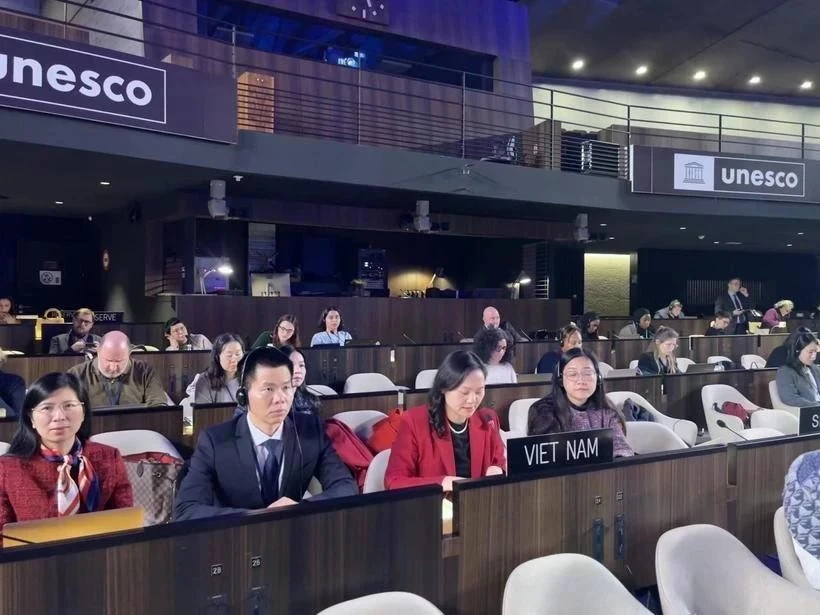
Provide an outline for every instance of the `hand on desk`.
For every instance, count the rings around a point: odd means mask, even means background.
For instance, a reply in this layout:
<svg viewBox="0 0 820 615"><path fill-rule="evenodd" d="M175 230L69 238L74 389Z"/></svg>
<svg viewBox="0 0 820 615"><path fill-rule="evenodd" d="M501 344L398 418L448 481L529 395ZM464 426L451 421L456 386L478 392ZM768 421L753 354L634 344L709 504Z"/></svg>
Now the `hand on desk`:
<svg viewBox="0 0 820 615"><path fill-rule="evenodd" d="M267 508L269 509L273 509L286 506L293 505L297 504L297 502L287 497L282 497L275 501L270 504Z"/></svg>
<svg viewBox="0 0 820 615"><path fill-rule="evenodd" d="M443 491L447 492L451 492L453 489L453 482L455 481L466 480L462 477L454 476L447 476L443 479L442 484Z"/></svg>

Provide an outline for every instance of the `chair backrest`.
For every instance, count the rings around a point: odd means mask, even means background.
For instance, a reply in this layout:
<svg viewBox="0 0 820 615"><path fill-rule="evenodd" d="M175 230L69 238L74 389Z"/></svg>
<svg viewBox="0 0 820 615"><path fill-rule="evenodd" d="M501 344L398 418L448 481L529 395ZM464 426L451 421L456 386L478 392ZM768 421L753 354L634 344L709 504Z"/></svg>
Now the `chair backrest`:
<svg viewBox="0 0 820 615"><path fill-rule="evenodd" d="M711 364L723 362L731 362L731 359L729 357L717 355L707 357L707 363Z"/></svg>
<svg viewBox="0 0 820 615"><path fill-rule="evenodd" d="M782 506L775 512L773 523L774 533L777 552L782 574L784 578L798 586L812 588L804 572L795 550L792 536L785 518L783 506Z"/></svg>
<svg viewBox="0 0 820 615"><path fill-rule="evenodd" d="M744 369L762 369L766 367L766 360L762 356L754 354L745 354L741 356L741 364Z"/></svg>
<svg viewBox="0 0 820 615"><path fill-rule="evenodd" d="M385 375L378 373L358 373L348 377L344 386L344 394L359 393L363 393L387 391L393 391L397 390L396 385Z"/></svg>
<svg viewBox="0 0 820 615"><path fill-rule="evenodd" d="M605 362L599 361L598 365L600 374L602 378L607 378L608 374L614 369L611 365Z"/></svg>
<svg viewBox="0 0 820 615"><path fill-rule="evenodd" d="M673 529L662 535L657 544L655 561L658 586L664 615L706 614L711 615L761 615L775 613L820 613L820 592L798 587L771 571L764 565L739 541L727 531L712 525L693 525Z"/></svg>
<svg viewBox="0 0 820 615"><path fill-rule="evenodd" d="M797 435L799 430L799 419L791 413L784 410L760 410L752 414L751 419L751 426L754 428L768 428L776 430L785 435Z"/></svg>
<svg viewBox="0 0 820 615"><path fill-rule="evenodd" d="M365 442L367 442L372 434L373 425L386 418L388 416L383 412L371 410L357 410L355 411L346 411L335 414L332 418L343 422Z"/></svg>
<svg viewBox="0 0 820 615"><path fill-rule="evenodd" d="M623 410L624 403L629 399L648 410L653 417L654 421L669 428L688 446L694 446L697 440L698 432L698 427L694 422L684 419L673 418L666 415L657 410L650 402L640 395L631 391L614 391L606 394L606 398L611 405L619 410Z"/></svg>
<svg viewBox="0 0 820 615"><path fill-rule="evenodd" d="M704 385L701 391L702 403L705 417L711 439L728 439L725 441L733 441L737 439L729 430L718 427L716 421L721 418L732 430L740 432L744 429L743 421L736 417L720 413L714 411L714 403L720 409L725 401L729 401L739 403L745 408L750 410L757 407L733 387L723 384Z"/></svg>
<svg viewBox="0 0 820 615"><path fill-rule="evenodd" d="M677 450L688 449L687 444L669 428L660 423L641 421L627 422L626 429L626 439L630 446L636 454L649 454Z"/></svg>
<svg viewBox="0 0 820 615"><path fill-rule="evenodd" d="M685 373L690 365L696 364L692 359L683 357L679 357L675 359L677 368L681 373Z"/></svg>
<svg viewBox="0 0 820 615"><path fill-rule="evenodd" d="M164 453L182 460L182 456L168 439L160 433L149 430L124 430L94 434L89 440L117 448L122 456L125 456L149 452Z"/></svg>
<svg viewBox="0 0 820 615"><path fill-rule="evenodd" d="M519 435L526 435L528 418L530 407L540 398L526 398L513 401L510 405L508 413L508 419L511 433Z"/></svg>
<svg viewBox="0 0 820 615"><path fill-rule="evenodd" d="M387 613L394 613L398 615L443 615L441 611L424 598L407 592L386 592L361 597L340 603L321 611L316 615L383 615Z"/></svg>
<svg viewBox="0 0 820 615"><path fill-rule="evenodd" d="M0 442L0 455L3 455L7 453L10 447L10 444L6 442Z"/></svg>
<svg viewBox="0 0 820 615"><path fill-rule="evenodd" d="M306 387L308 391L315 395L320 396L334 396L338 395L336 391L330 387L326 385L316 384L311 385L307 385Z"/></svg>
<svg viewBox="0 0 820 615"><path fill-rule="evenodd" d="M768 385L770 397L772 404L772 408L787 411L799 418L800 407L789 406L783 403L778 390L776 380L771 380Z"/></svg>
<svg viewBox="0 0 820 615"><path fill-rule="evenodd" d="M639 360L631 360L629 364L629 369L633 370L637 369L639 362Z"/></svg>
<svg viewBox="0 0 820 615"><path fill-rule="evenodd" d="M366 472L363 489L363 493L369 493L385 491L384 479L390 455L390 449L386 449L376 454Z"/></svg>
<svg viewBox="0 0 820 615"><path fill-rule="evenodd" d="M432 388L433 382L435 378L437 371L436 369L427 369L419 372L416 377L415 382L414 389L428 389Z"/></svg>
<svg viewBox="0 0 820 615"><path fill-rule="evenodd" d="M513 570L506 583L502 602L502 615L520 615L524 614L555 615L573 614L642 615L650 613L630 593L604 566L588 556L574 553L562 553L538 558L522 563Z"/></svg>

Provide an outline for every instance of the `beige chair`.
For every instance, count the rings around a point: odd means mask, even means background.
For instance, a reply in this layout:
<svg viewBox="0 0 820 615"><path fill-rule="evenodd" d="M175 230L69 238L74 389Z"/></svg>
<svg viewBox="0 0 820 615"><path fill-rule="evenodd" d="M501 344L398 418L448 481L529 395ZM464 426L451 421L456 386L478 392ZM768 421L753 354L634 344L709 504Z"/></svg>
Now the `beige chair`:
<svg viewBox="0 0 820 615"><path fill-rule="evenodd" d="M8 451L10 447L10 444L6 442L0 442L0 455L5 455Z"/></svg>
<svg viewBox="0 0 820 615"><path fill-rule="evenodd" d="M689 366L696 363L691 359L683 357L677 357L676 360L676 365L679 372L684 373L687 371Z"/></svg>
<svg viewBox="0 0 820 615"><path fill-rule="evenodd" d="M575 553L561 553L538 558L522 563L513 570L506 583L502 603L502 615L645 615L651 613L639 603L611 572L595 560L587 556Z"/></svg>
<svg viewBox="0 0 820 615"><path fill-rule="evenodd" d="M639 360L631 360L629 364L629 369L634 370L636 370L637 369L639 364Z"/></svg>
<svg viewBox="0 0 820 615"><path fill-rule="evenodd" d="M609 374L615 369L609 364L600 360L598 364L600 374L603 379L607 378Z"/></svg>
<svg viewBox="0 0 820 615"><path fill-rule="evenodd" d="M117 448L122 456L151 452L166 454L181 460L183 457L166 437L157 432L149 430L123 430L119 431L106 432L93 435L89 440Z"/></svg>
<svg viewBox="0 0 820 615"><path fill-rule="evenodd" d="M820 613L820 592L796 586L769 570L739 541L727 531L712 525L692 525L671 530L662 535L657 544L655 561L657 581L664 615L808 615Z"/></svg>
<svg viewBox="0 0 820 615"><path fill-rule="evenodd" d="M421 389L431 389L438 370L434 369L427 369L419 372L416 377L414 388L418 390Z"/></svg>
<svg viewBox="0 0 820 615"><path fill-rule="evenodd" d="M406 592L386 592L361 597L340 603L321 611L316 615L443 615L443 613L431 603L422 597Z"/></svg>
<svg viewBox="0 0 820 615"><path fill-rule="evenodd" d="M344 394L380 392L401 391L407 390L407 387L399 386L395 385L388 377L378 373L358 373L348 377L344 386Z"/></svg>
<svg viewBox="0 0 820 615"><path fill-rule="evenodd" d="M372 434L372 429L375 424L387 417L383 412L371 410L357 410L355 411L345 411L336 414L331 417L342 422L346 425L353 431L365 442L369 440Z"/></svg>
<svg viewBox="0 0 820 615"><path fill-rule="evenodd" d="M694 422L684 419L675 419L664 414L659 411L649 402L639 394L629 391L614 391L606 394L607 399L611 405L622 411L626 399L630 399L639 405L645 408L652 414L654 421L663 425L671 429L683 442L689 446L694 446L697 440L698 432L698 427Z"/></svg>
<svg viewBox="0 0 820 615"><path fill-rule="evenodd" d="M334 396L338 395L336 391L330 387L325 385L317 384L311 385L306 385L307 390L311 393L318 396Z"/></svg>
<svg viewBox="0 0 820 615"><path fill-rule="evenodd" d="M363 489L363 493L371 493L385 491L384 479L390 455L390 449L386 449L375 455L366 473Z"/></svg>
<svg viewBox="0 0 820 615"><path fill-rule="evenodd" d="M636 454L648 454L687 449L687 444L668 427L660 423L641 421L634 421L626 423L626 439L630 446Z"/></svg>
<svg viewBox="0 0 820 615"><path fill-rule="evenodd" d="M787 411L799 418L799 414L800 408L786 405L779 396L776 380L770 381L768 386L773 409L775 409Z"/></svg>
<svg viewBox="0 0 820 615"><path fill-rule="evenodd" d="M725 401L737 402L750 411L759 407L754 404L733 387L723 384L705 385L701 390L702 404L710 438L725 441L734 441L738 438L732 434L730 430L718 427L717 420L723 420L730 429L739 432L744 431L744 422L739 418L714 411L714 404L720 409Z"/></svg>
<svg viewBox="0 0 820 615"><path fill-rule="evenodd" d="M766 360L762 356L754 354L745 354L741 356L741 364L744 369L762 369L766 367Z"/></svg>
<svg viewBox="0 0 820 615"><path fill-rule="evenodd" d="M799 430L799 419L790 413L784 410L761 410L752 414L751 419L751 428L767 428L776 430L785 435L797 435Z"/></svg>
<svg viewBox="0 0 820 615"><path fill-rule="evenodd" d="M794 542L786 521L783 507L781 507L775 512L773 524L775 540L777 552L782 574L784 578L798 586L814 589L804 574L802 566L795 551Z"/></svg>
<svg viewBox="0 0 820 615"><path fill-rule="evenodd" d="M509 427L513 437L527 435L527 426L529 411L530 407L541 398L524 398L512 402L509 408L508 415Z"/></svg>
<svg viewBox="0 0 820 615"><path fill-rule="evenodd" d="M711 364L723 362L732 362L732 360L728 357L720 355L715 355L707 357L707 363Z"/></svg>

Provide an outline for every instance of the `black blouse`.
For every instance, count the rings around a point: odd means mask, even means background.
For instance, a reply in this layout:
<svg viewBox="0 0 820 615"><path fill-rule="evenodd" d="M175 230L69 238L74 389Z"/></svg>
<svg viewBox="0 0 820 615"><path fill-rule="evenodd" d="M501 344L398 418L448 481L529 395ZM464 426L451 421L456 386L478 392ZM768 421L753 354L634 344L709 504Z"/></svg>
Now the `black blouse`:
<svg viewBox="0 0 820 615"><path fill-rule="evenodd" d="M466 422L460 426L454 424L448 421L451 429L451 436L453 445L456 471L456 475L463 478L471 478L471 471L470 448L468 423ZM456 433L456 431L461 431L463 428L463 433Z"/></svg>

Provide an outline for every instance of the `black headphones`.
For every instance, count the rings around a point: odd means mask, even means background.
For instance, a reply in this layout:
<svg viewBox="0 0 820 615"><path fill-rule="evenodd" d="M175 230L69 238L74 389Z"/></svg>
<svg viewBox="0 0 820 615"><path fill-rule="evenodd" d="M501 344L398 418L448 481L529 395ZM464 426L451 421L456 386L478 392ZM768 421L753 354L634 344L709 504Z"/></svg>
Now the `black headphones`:
<svg viewBox="0 0 820 615"><path fill-rule="evenodd" d="M235 399L238 405L242 407L247 408L249 402L247 389L245 386L245 377L252 360L256 355L260 355L264 352L279 357L283 357L289 361L289 358L280 349L273 347L258 347L247 353L243 359L239 383L240 385L235 395Z"/></svg>

